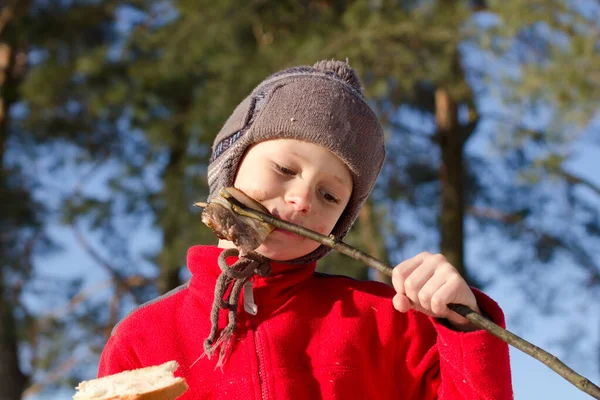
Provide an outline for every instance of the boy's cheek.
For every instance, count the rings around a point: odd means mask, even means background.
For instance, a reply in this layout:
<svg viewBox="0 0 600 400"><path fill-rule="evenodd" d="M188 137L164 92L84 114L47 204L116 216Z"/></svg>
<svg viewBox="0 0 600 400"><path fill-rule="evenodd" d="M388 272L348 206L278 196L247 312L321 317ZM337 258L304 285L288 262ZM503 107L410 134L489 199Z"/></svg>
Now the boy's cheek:
<svg viewBox="0 0 600 400"><path fill-rule="evenodd" d="M265 191L258 188L250 187L244 187L244 185L239 185L238 189L242 191L253 199L259 202L263 202L267 197Z"/></svg>
<svg viewBox="0 0 600 400"><path fill-rule="evenodd" d="M333 228L333 226L329 227L328 225L322 224L318 224L317 226L313 228L314 231L323 235L329 235L331 231Z"/></svg>
<svg viewBox="0 0 600 400"><path fill-rule="evenodd" d="M315 215L313 221L315 221L315 225L313 226L312 230L326 236L330 234L339 220L339 215L336 219L331 213L326 213L324 212L319 215Z"/></svg>

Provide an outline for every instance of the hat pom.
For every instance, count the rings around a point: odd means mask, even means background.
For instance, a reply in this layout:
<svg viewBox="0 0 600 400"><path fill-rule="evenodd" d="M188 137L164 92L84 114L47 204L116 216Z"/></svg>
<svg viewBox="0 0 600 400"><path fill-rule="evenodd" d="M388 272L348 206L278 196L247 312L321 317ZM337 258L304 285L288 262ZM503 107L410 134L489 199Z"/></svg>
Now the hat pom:
<svg viewBox="0 0 600 400"><path fill-rule="evenodd" d="M335 73L341 80L350 85L362 94L362 86L359 77L355 70L351 68L347 62L334 60L322 60L315 63L313 67L317 70L325 72L329 71Z"/></svg>

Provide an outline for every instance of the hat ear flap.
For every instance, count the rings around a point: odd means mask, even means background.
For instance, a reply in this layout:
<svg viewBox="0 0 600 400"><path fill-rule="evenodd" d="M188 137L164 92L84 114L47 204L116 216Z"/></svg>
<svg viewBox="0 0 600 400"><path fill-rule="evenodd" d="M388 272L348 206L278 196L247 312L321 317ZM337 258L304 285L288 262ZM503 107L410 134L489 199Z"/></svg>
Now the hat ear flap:
<svg viewBox="0 0 600 400"><path fill-rule="evenodd" d="M236 108L232 114L228 119L217 136L212 148L212 152L209 162L210 164L217 159L222 154L230 148L245 132L249 122L253 115L256 99L252 96L247 96Z"/></svg>
<svg viewBox="0 0 600 400"><path fill-rule="evenodd" d="M248 96L236 107L232 114L227 120L221 130L218 136L224 138L241 130L247 125L252 115L254 107L255 99L253 96Z"/></svg>

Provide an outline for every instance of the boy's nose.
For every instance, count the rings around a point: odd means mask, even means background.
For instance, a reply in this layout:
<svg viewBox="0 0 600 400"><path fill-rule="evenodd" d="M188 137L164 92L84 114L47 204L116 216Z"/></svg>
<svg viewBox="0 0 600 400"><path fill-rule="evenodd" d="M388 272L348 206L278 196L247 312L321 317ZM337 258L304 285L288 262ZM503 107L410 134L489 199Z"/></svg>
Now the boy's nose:
<svg viewBox="0 0 600 400"><path fill-rule="evenodd" d="M312 200L312 196L309 190L305 189L297 189L290 192L286 195L286 201L291 208L296 212L309 213L311 210Z"/></svg>

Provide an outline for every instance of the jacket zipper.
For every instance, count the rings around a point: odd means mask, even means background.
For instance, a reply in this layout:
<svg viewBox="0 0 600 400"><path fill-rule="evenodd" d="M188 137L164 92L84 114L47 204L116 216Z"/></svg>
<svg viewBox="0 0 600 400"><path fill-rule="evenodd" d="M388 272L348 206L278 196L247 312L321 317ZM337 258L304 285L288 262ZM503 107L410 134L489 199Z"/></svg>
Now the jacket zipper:
<svg viewBox="0 0 600 400"><path fill-rule="evenodd" d="M257 356L258 372L259 380L261 391L261 399L266 400L268 399L268 394L266 380L266 371L264 371L263 352L261 343L258 332L258 325L257 325L254 332L255 345Z"/></svg>
<svg viewBox="0 0 600 400"><path fill-rule="evenodd" d="M266 371L264 371L263 351L258 331L259 327L258 320L256 316L258 308L254 301L252 286L252 281L248 281L244 286L244 308L246 312L254 317L254 341L257 358L258 371L258 375L261 392L261 400L268 400L268 393L266 381Z"/></svg>

